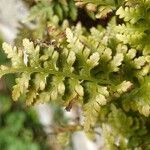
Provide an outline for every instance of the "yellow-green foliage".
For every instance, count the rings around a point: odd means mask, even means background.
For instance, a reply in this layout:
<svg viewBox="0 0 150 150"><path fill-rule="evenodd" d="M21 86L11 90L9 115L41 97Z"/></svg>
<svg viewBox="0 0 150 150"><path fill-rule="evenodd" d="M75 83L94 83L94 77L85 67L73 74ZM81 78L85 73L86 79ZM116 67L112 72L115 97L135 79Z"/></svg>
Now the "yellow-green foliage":
<svg viewBox="0 0 150 150"><path fill-rule="evenodd" d="M67 1L43 1L39 1L31 10L30 20L38 19L40 26L34 30L36 34L42 28L42 37L38 34L30 39L42 38L37 43L36 40L23 39L21 46L17 48L5 43L3 45L3 50L11 60L11 65L7 66L1 66L0 76L10 73L17 73L16 84L13 89L12 93L12 97L16 102L23 94L27 105L32 105L36 103L42 103L51 101L66 107L68 103L75 99L83 108L84 121L83 125L86 132L91 131L98 125L103 129L102 133L105 138L106 149L144 149L149 149L150 141L145 141L149 131L149 121L150 109L150 98L149 94L150 86L150 79L149 75L150 69L150 27L150 0L140 0L136 1L132 0L99 0L92 1L88 0ZM80 23L76 23L77 7L85 8L93 13L94 19L100 19L107 18L107 14L112 11L111 16L105 28L99 23L96 27L88 28ZM69 18L76 21L73 26ZM66 18L68 23L64 22ZM47 26L49 30L47 32ZM53 5L48 5L50 3Z"/></svg>
<svg viewBox="0 0 150 150"><path fill-rule="evenodd" d="M80 7L81 8L85 8L90 15L91 17L95 19L96 18L98 19L107 18L107 16L109 13L113 13L113 11L115 11L119 6L123 4L124 0L75 0L76 2L76 6Z"/></svg>

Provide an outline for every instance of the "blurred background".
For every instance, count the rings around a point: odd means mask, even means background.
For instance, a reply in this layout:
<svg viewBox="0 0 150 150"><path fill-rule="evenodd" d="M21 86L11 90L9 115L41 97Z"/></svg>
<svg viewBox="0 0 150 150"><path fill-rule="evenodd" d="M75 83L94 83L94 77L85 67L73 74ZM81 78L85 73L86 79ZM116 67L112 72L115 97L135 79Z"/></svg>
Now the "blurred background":
<svg viewBox="0 0 150 150"><path fill-rule="evenodd" d="M24 102L13 102L11 98L11 93L12 87L15 82L14 75L7 75L0 79L0 150L62 150L95 150L102 149L102 137L98 135L95 141L90 141L83 132L79 131L73 132L72 128L69 131L65 128L67 124L74 125L78 118L81 114L81 110L74 108L70 112L66 112L63 108L59 108L57 105L51 104L43 104L37 105L33 107L26 107ZM19 28L23 25L23 20L28 16L29 12L29 4L33 5L32 4L33 0L0 0L0 64L10 63L3 52L1 47L3 42L5 41L13 45L16 38L19 32Z"/></svg>

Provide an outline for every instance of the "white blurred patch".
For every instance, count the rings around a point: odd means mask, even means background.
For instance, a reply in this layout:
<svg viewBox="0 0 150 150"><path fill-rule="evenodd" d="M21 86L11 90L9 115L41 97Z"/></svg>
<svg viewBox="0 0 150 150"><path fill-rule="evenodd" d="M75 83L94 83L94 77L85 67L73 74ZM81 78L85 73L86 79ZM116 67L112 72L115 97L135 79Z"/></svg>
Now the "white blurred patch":
<svg viewBox="0 0 150 150"><path fill-rule="evenodd" d="M42 123L43 126L48 126L52 125L53 115L53 113L49 105L45 104L39 104L35 106L36 109L41 123Z"/></svg>
<svg viewBox="0 0 150 150"><path fill-rule="evenodd" d="M14 38L15 39L17 32L17 27L19 27L19 21L21 22L23 20L27 17L28 13L28 9L27 9L22 1L23 0L0 0L0 32L7 42L13 42Z"/></svg>
<svg viewBox="0 0 150 150"><path fill-rule="evenodd" d="M98 150L98 148L96 144L88 139L84 132L80 131L79 132L75 132L72 137L73 145L74 150Z"/></svg>

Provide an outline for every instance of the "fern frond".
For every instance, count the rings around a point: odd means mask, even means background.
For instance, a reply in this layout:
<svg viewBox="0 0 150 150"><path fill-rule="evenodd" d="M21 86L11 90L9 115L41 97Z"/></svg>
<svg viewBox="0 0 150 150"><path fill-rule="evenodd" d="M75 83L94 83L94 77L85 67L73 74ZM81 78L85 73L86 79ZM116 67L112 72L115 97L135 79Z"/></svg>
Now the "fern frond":
<svg viewBox="0 0 150 150"><path fill-rule="evenodd" d="M15 101L19 99L21 95L26 95L26 104L29 105L36 103L42 103L52 100L66 107L69 102L76 97L78 99L77 102L81 102L84 109L85 122L84 122L85 130L88 130L95 125L102 108L107 104L117 99L121 99L124 94L133 90L137 85L135 77L139 85L148 74L149 72L149 55L144 55L143 53L137 54L139 50L132 47L131 48L121 42L114 36L116 31L113 27L117 24L114 17L106 29L101 27L91 29L90 33L87 31L79 24L71 29L67 27L64 38L60 37L52 36L56 33L61 33L56 30L54 34L49 32L52 41L55 40L57 44L51 42L47 43L34 43L27 39L24 39L21 48L14 48L4 42L3 49L12 61L12 66L1 66L0 76L10 73L17 73L18 77L16 80L16 84L13 89L13 98Z"/></svg>
<svg viewBox="0 0 150 150"><path fill-rule="evenodd" d="M97 19L102 19L107 18L107 15L111 13L113 13L113 11L115 11L119 6L123 4L124 0L116 0L118 1L112 0L106 0L108 1L104 0L75 0L76 2L76 6L80 7L80 8L84 7L86 9L90 16L91 16Z"/></svg>
<svg viewBox="0 0 150 150"><path fill-rule="evenodd" d="M37 19L40 20L51 21L55 23L56 20L56 23L58 19L58 21L60 20L61 22L64 18L69 17L71 17L72 20L75 20L77 16L77 10L76 8L73 0L65 0L57 2L56 2L52 0L53 1L44 0L40 0L40 2L39 0L35 6L31 8L30 17L29 15L28 20L33 20Z"/></svg>
<svg viewBox="0 0 150 150"><path fill-rule="evenodd" d="M125 98L123 102L123 107L124 105L125 110L133 109L134 111L138 111L142 114L147 117L150 115L150 105L149 98L150 100L149 87L150 89L149 84L150 81L149 77L146 77L142 82L141 86L138 88L137 88L131 92L131 96L130 94L128 98L128 95L127 98ZM128 102L128 106L126 105Z"/></svg>
<svg viewBox="0 0 150 150"><path fill-rule="evenodd" d="M123 149L134 148L141 149L142 145L139 142L143 140L141 137L143 135L147 134L147 130L145 126L145 122L144 121L143 122L141 117L138 118L131 115L127 115L123 110L118 108L114 105L111 105L111 110L108 115L106 121L106 123L103 123L102 126L103 131L102 133L104 137L105 143L105 147L108 149ZM133 142L138 141L136 144ZM137 135L137 133L138 131L139 135ZM138 136L138 140L137 138ZM139 132L140 131L142 132Z"/></svg>
<svg viewBox="0 0 150 150"><path fill-rule="evenodd" d="M150 0L63 0L59 1L49 0L37 0L31 10L29 20L35 26L30 30L28 26L20 35L23 40L22 43L13 47L9 44L3 43L3 49L10 61L7 65L0 65L0 77L11 73L16 74L16 85L14 85L12 92L12 97L14 101L21 99L25 100L27 105L33 105L39 103L52 102L57 104L69 111L77 102L81 107L84 118L83 123L78 120L77 124L69 129L69 134L60 134L60 138L70 136L72 131L81 129L83 124L84 130L88 133L94 133L95 127L101 127L105 143L104 149L121 149L125 150L136 149L150 149L149 130L150 102L150 41Z"/></svg>
<svg viewBox="0 0 150 150"><path fill-rule="evenodd" d="M91 84L93 83L87 83L87 86L86 84L88 91L86 91L90 94L88 98L89 99L88 103L84 105L84 115L85 119L84 124L85 130L88 131L91 129L92 126L93 128L96 122L101 109L101 105L102 106L106 105L109 100L109 92L107 88L107 87L96 85Z"/></svg>
<svg viewBox="0 0 150 150"><path fill-rule="evenodd" d="M149 35L149 29L150 21L149 14L150 2L148 1L129 1L127 0L124 7L122 6L117 10L116 14L119 15L120 18L123 18L125 24L119 25L118 25L116 29L118 33L119 30L119 34L117 34L117 38L123 42L127 44L128 42L132 47L136 48L135 47L140 50L144 50L145 55L146 54L149 54L149 46L150 48L149 42L148 42L150 38Z"/></svg>

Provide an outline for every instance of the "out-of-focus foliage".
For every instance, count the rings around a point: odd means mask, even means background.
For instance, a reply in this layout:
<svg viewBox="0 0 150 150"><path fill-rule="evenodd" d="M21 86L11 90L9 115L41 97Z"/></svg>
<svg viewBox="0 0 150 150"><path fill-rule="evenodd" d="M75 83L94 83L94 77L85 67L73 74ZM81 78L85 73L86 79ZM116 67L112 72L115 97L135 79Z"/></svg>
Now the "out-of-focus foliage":
<svg viewBox="0 0 150 150"><path fill-rule="evenodd" d="M21 31L19 34L19 35L16 40L19 45L20 43L20 39L22 39L24 37L36 40L37 39L41 39L41 40L45 39L49 39L48 31L50 26L53 26L64 29L68 24L68 20L72 22L74 22L77 18L77 9L73 0L34 0L32 1L25 1L29 4L36 4L31 7L29 16L28 17L24 22L29 22L29 21L33 23L32 26L33 26L31 30L28 25L22 25ZM59 27L60 23L63 26Z"/></svg>
<svg viewBox="0 0 150 150"><path fill-rule="evenodd" d="M21 105L14 105L11 101L11 100L8 96L4 95L1 94L0 97L0 149L7 150L11 150L9 149L16 150L21 150L19 149L26 150L33 150L48 149L48 145L46 143L44 139L46 139L46 136L42 128L42 127L38 121L37 117L34 111L31 109L26 112L25 111L22 107Z"/></svg>
<svg viewBox="0 0 150 150"><path fill-rule="evenodd" d="M1 76L11 73L17 73L16 84L13 88L12 93L12 97L16 102L23 94L27 105L33 105L39 103L44 103L50 101L66 108L66 110L70 110L75 104L79 104L82 108L84 118L83 123L78 121L75 127L70 126L56 131L66 131L65 136L59 139L65 139L69 136L67 131L69 130L69 134L75 130L84 129L91 137L94 132L94 128L98 126L102 127L102 135L105 139L105 149L112 150L118 149L125 150L129 150L133 149L140 150L149 150L150 143L148 137L149 133L150 97L149 93L150 85L150 51L149 53L150 45L149 39L150 27L150 0L99 0L91 1L86 0L68 1L54 1L42 0L35 3L31 10L28 20L36 26L26 38L18 38L20 43L17 47L4 43L3 49L7 56L11 61L11 65L1 65ZM85 21L84 17L89 15L93 18L91 22L92 26L90 29L83 23ZM88 11L80 11L85 8ZM106 22L104 26L102 21ZM81 12L84 13L80 17ZM25 33L29 33L27 29Z"/></svg>

